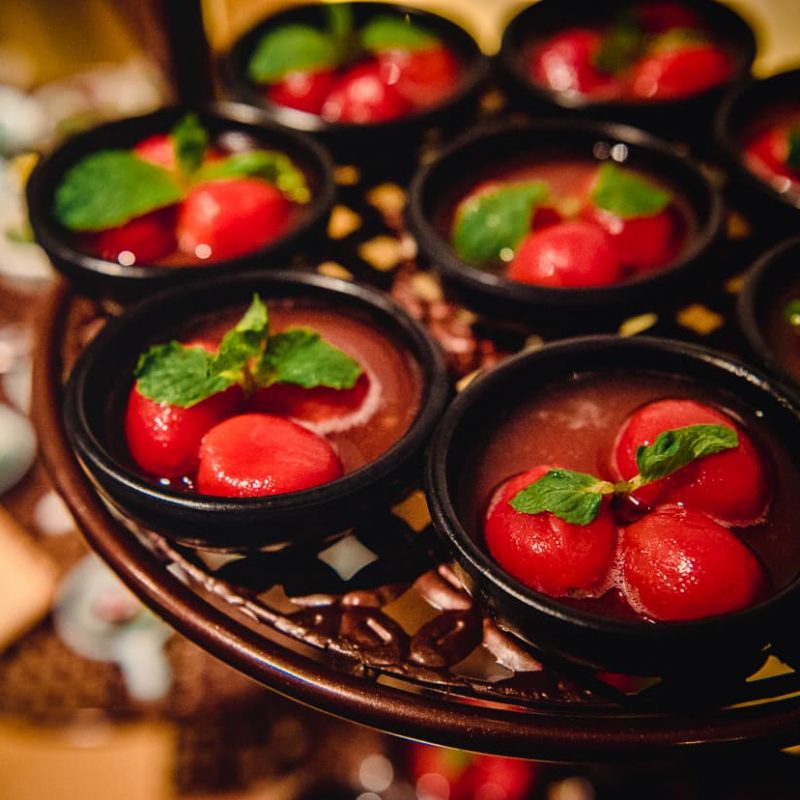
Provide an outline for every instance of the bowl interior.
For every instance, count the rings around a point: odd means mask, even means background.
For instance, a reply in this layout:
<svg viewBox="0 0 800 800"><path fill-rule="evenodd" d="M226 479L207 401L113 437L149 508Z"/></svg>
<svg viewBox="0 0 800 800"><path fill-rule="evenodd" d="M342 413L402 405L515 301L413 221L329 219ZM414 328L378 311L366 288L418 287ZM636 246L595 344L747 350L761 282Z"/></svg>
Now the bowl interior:
<svg viewBox="0 0 800 800"><path fill-rule="evenodd" d="M621 125L574 122L570 121L505 127L474 136L452 147L438 160L418 174L411 189L410 221L431 261L456 277L460 275L478 287L516 301L592 304L623 296L640 285L660 282L691 262L707 249L718 233L722 218L720 197L692 161L679 156L665 144L636 129ZM452 219L457 202L482 182L517 168L542 164L586 165L588 169L605 162L610 162L652 178L674 194L676 207L686 226L685 242L676 257L662 267L613 285L586 289L566 289L528 285L513 281L501 273L469 264L461 260L451 244Z"/></svg>
<svg viewBox="0 0 800 800"><path fill-rule="evenodd" d="M462 77L457 89L446 102L430 108L420 108L399 119L362 125L347 123L329 123L317 115L279 105L266 98L263 89L249 76L249 64L253 54L263 36L279 26L290 24L305 24L321 30L327 28L326 3L303 4L282 10L265 18L237 40L225 58L224 75L235 94L245 101L265 108L272 118L284 125L301 130L316 131L358 130L365 128L389 129L404 126L404 121L411 121L426 117L438 108L453 105L470 93L484 78L488 68L486 60L472 36L454 21L423 9L381 2L356 2L350 4L356 30L376 16L390 15L406 19L430 31L450 47L462 66Z"/></svg>
<svg viewBox="0 0 800 800"><path fill-rule="evenodd" d="M797 266L800 255L800 238L796 237L782 243L765 254L754 267L748 277L739 299L739 318L749 343L759 358L766 364L792 379L796 384L800 384L800 328L792 326L787 316L787 307L791 301L800 301L800 276Z"/></svg>
<svg viewBox="0 0 800 800"><path fill-rule="evenodd" d="M441 354L420 328L386 298L372 290L349 283L307 274L271 273L267 276L250 274L193 284L189 289L164 293L131 309L123 318L109 322L78 360L70 379L66 417L74 445L100 482L132 494L144 502L152 502L155 515L160 509L185 509L209 514L209 522L227 517L234 528L238 516L249 519L253 513L321 507L333 498L345 498L367 483L388 479L396 465L421 448L441 410L448 390ZM356 322L375 339L382 338L408 371L409 391L419 393L416 407L409 396L399 400L414 410L404 431L378 455L335 481L291 494L251 498L213 498L159 482L157 478L148 477L132 463L125 441L123 425L126 402L133 383L133 371L138 356L151 345L198 333L197 325L235 323L249 304L257 291L265 302L295 306L313 315L316 310ZM400 391L405 384L401 382L391 391Z"/></svg>
<svg viewBox="0 0 800 800"><path fill-rule="evenodd" d="M475 381L451 406L436 437L429 465L435 520L450 542L462 567L471 575L477 587L524 638L535 643L543 619L568 624L588 636L612 634L621 650L629 649L636 661L635 648L648 640L660 648L670 638L704 630L716 632L758 615L775 600L794 591L800 571L800 545L793 540L791 519L797 511L796 488L800 475L800 414L784 393L766 378L716 354L676 342L648 339L622 340L604 336L565 341L515 358ZM772 465L775 493L771 513L775 529L765 534L762 525L737 530L765 564L772 581L772 597L743 611L697 621L651 624L609 598L582 602L552 598L529 589L503 571L488 554L482 536L482 518L495 486L518 472L560 457L562 466L598 474L603 470L619 424L640 403L667 396L682 396L714 403L734 413L749 430Z"/></svg>
<svg viewBox="0 0 800 800"><path fill-rule="evenodd" d="M107 276L146 281L153 278L174 276L181 266L163 266L155 264L128 266L96 257L80 249L78 237L59 223L53 213L53 197L66 172L84 157L101 150L131 148L145 138L160 133L167 133L187 113L188 109L170 108L139 117L111 122L68 139L37 167L29 182L28 198L31 217L37 240L56 261L63 260L83 270ZM293 132L265 124L245 108L227 104L217 110L197 111L201 123L208 132L212 144L217 141L233 152L244 149L263 148L284 152L305 175L311 192L311 201L300 207L288 230L266 246L255 252L227 260L206 263L195 261L185 266L208 271L223 264L225 268L250 263L264 253L295 241L325 214L332 205L334 190L330 160L323 150L312 141Z"/></svg>
<svg viewBox="0 0 800 800"><path fill-rule="evenodd" d="M505 64L521 82L558 104L571 107L590 106L607 106L611 108L624 105L675 105L692 98L679 98L654 101L632 99L610 100L596 100L581 94L555 91L531 81L526 65L527 57L532 47L566 28L577 27L604 28L620 13L636 5L645 5L629 0L611 0L601 3L587 3L582 0L540 0L515 16L509 23L504 33L501 56ZM753 32L749 25L733 10L713 0L694 0L686 5L701 18L710 38L729 53L734 61L728 85L748 72L755 56L756 44Z"/></svg>
<svg viewBox="0 0 800 800"><path fill-rule="evenodd" d="M789 207L800 208L800 190L789 181L758 174L747 165L744 150L749 139L772 126L790 121L800 125L800 104L796 99L800 90L800 69L774 75L762 80L752 81L727 96L718 114L716 122L716 136L729 158L737 167L737 177L745 182L745 190L755 191L757 196L776 198Z"/></svg>

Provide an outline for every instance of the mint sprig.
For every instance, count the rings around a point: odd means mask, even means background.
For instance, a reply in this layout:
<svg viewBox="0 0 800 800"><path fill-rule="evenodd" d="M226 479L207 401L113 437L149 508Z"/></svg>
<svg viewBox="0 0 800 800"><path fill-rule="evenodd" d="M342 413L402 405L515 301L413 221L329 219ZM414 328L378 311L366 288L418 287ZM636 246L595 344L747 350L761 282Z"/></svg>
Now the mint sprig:
<svg viewBox="0 0 800 800"><path fill-rule="evenodd" d="M800 173L800 127L795 127L790 129L787 135L787 151L786 164L794 170Z"/></svg>
<svg viewBox="0 0 800 800"><path fill-rule="evenodd" d="M121 225L136 217L177 203L183 197L183 190L176 180L167 170L144 161L128 150L104 150L85 157L66 172L54 195L54 216L63 226L73 231L86 232L101 231Z"/></svg>
<svg viewBox="0 0 800 800"><path fill-rule="evenodd" d="M234 154L222 160L212 162L202 167L197 176L198 180L205 180L242 177L254 177L266 180L273 184L290 199L301 204L309 202L312 196L304 174L298 169L287 155L279 151L263 150L255 150Z"/></svg>
<svg viewBox="0 0 800 800"><path fill-rule="evenodd" d="M787 321L795 330L800 331L800 299L793 299L788 303L784 309L784 316Z"/></svg>
<svg viewBox="0 0 800 800"><path fill-rule="evenodd" d="M547 200L549 193L548 185L543 181L528 181L503 185L469 197L460 204L456 212L452 235L453 244L459 256L469 263L480 265L501 259L504 250L514 251L530 230L534 209Z"/></svg>
<svg viewBox="0 0 800 800"><path fill-rule="evenodd" d="M191 176L202 164L207 148L209 139L207 131L203 128L197 115L192 113L184 116L173 128L170 133L174 148L175 158L179 173L184 176Z"/></svg>
<svg viewBox="0 0 800 800"><path fill-rule="evenodd" d="M572 524L587 525L597 517L604 495L627 495L646 485L661 479L704 457L738 447L738 433L728 426L702 424L667 430L659 434L651 445L638 447L636 461L639 473L631 479L614 484L589 474L558 468L550 471L518 492L510 501L512 507L521 513L535 514L547 511Z"/></svg>
<svg viewBox="0 0 800 800"><path fill-rule="evenodd" d="M267 33L256 46L248 65L248 71L251 79L258 83L272 83L280 80L291 72L317 71L337 66L341 59L340 43L337 37L308 25L298 24L287 24Z"/></svg>
<svg viewBox="0 0 800 800"><path fill-rule="evenodd" d="M664 210L672 201L671 194L635 172L621 168L610 162L605 162L598 168L598 174L590 194L590 202L596 207L609 212L623 219L652 216Z"/></svg>
<svg viewBox="0 0 800 800"><path fill-rule="evenodd" d="M304 174L285 153L269 150L253 150L234 154L214 162L203 164L209 141L208 134L195 114L186 114L170 131L177 169L173 172L144 160L129 150L103 150L85 157L66 172L55 192L53 208L54 216L63 227L76 232L97 232L116 227L145 214L181 202L191 188L202 181L242 177L254 177L270 182L293 202L306 204L312 197Z"/></svg>
<svg viewBox="0 0 800 800"><path fill-rule="evenodd" d="M608 74L614 74L622 71L629 67L644 52L645 44L645 38L643 32L631 13L626 13L619 16L613 25L603 34L599 47L592 57L592 64L599 70Z"/></svg>
<svg viewBox="0 0 800 800"><path fill-rule="evenodd" d="M398 49L414 51L429 49L435 46L438 42L438 38L425 29L413 23L408 19L395 16L384 15L373 18L362 29L360 35L361 43L364 49L370 52L382 52L387 50Z"/></svg>
<svg viewBox="0 0 800 800"><path fill-rule="evenodd" d="M153 346L139 358L134 372L139 392L153 401L189 408L209 397L237 384L250 394L260 387L280 383L288 383L307 388L322 386L337 389L352 389L362 372L361 366L347 354L323 340L317 332L302 328L291 329L271 336L269 330L269 313L259 296L255 295L250 307L240 321L224 335L217 352L212 354L199 347L188 347L176 341Z"/></svg>

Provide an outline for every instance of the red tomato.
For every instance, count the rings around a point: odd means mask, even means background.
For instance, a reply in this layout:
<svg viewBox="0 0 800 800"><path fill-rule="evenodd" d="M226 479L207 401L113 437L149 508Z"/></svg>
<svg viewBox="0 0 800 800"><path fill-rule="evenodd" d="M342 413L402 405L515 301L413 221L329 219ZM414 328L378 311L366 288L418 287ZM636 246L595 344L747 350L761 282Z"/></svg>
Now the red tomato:
<svg viewBox="0 0 800 800"><path fill-rule="evenodd" d="M327 440L289 420L265 414L244 414L229 418L212 428L203 438L200 448L197 487L202 494L233 497L252 497L288 493L310 488L342 477L343 469L341 461Z"/></svg>
<svg viewBox="0 0 800 800"><path fill-rule="evenodd" d="M767 582L763 568L751 551L731 532L703 514L674 506L667 506L650 513L624 530L621 544L623 592L634 609L653 619L667 621L690 620L734 611L752 605L763 593Z"/></svg>
<svg viewBox="0 0 800 800"><path fill-rule="evenodd" d="M216 260L231 258L253 252L267 245L286 230L289 219L289 202L277 188L268 182L253 178L231 178L211 181L192 187L179 208L177 226L177 239L179 248L182 252L205 259Z"/></svg>
<svg viewBox="0 0 800 800"><path fill-rule="evenodd" d="M400 95L417 107L428 107L438 104L453 94L458 83L460 71L458 61L447 47L440 45L429 49L413 51L398 49L381 52L377 56L383 78L386 83L395 85Z"/></svg>
<svg viewBox="0 0 800 800"><path fill-rule="evenodd" d="M101 258L112 261L118 261L128 266L135 264L150 264L173 253L177 246L174 232L175 218L175 207L170 207L152 212L133 219L120 226L87 236L86 248Z"/></svg>
<svg viewBox="0 0 800 800"><path fill-rule="evenodd" d="M597 31L581 28L570 28L549 38L541 45L533 50L529 58L528 69L531 79L544 87L560 92L573 92L588 94L611 91L615 84L614 78L600 71L594 66L593 59L601 45L601 35Z"/></svg>
<svg viewBox="0 0 800 800"><path fill-rule="evenodd" d="M703 22L699 15L692 9L682 4L668 1L645 3L637 6L635 12L638 22L645 31L651 34L659 34L671 29L679 28L693 30L703 30Z"/></svg>
<svg viewBox="0 0 800 800"><path fill-rule="evenodd" d="M316 71L297 71L288 73L280 80L267 87L265 95L269 101L284 106L315 114L320 114L325 101L336 80L335 70L330 69L324 69Z"/></svg>
<svg viewBox="0 0 800 800"><path fill-rule="evenodd" d="M633 96L638 98L660 100L687 97L710 89L724 82L730 76L731 64L727 54L713 44L689 44L682 48L655 53L641 60L635 65L630 81L630 89Z"/></svg>
<svg viewBox="0 0 800 800"><path fill-rule="evenodd" d="M510 504L510 500L526 486L545 475L552 467L538 466L507 481L495 494L490 503L486 518L484 531L487 546L492 556L504 570L530 588L551 596L564 596L577 591L589 594L601 594L607 587L606 583L616 550L617 531L607 507L603 508L595 520L584 526L568 523L549 512L531 515L516 511Z"/></svg>
<svg viewBox="0 0 800 800"><path fill-rule="evenodd" d="M597 225L605 231L621 265L625 268L637 273L644 272L663 266L676 256L679 246L677 225L669 207L654 215L631 218L623 218L603 209L590 206L582 213L582 218Z"/></svg>
<svg viewBox="0 0 800 800"><path fill-rule="evenodd" d="M619 282L623 277L621 265L607 236L598 226L582 221L555 224L529 234L519 246L509 267L508 276L513 280L543 286L571 288L602 286Z"/></svg>
<svg viewBox="0 0 800 800"><path fill-rule="evenodd" d="M403 116L412 110L411 104L398 90L396 83L388 83L385 79L381 65L374 59L353 66L341 76L331 91L322 108L322 117L329 122L360 124L388 121Z"/></svg>
<svg viewBox="0 0 800 800"><path fill-rule="evenodd" d="M156 402L144 396L135 387L131 390L126 411L125 428L126 441L133 460L145 471L157 477L170 478L189 475L193 473L198 461L198 453L202 437L223 419L236 412L241 402L241 390L237 387L232 387L224 392L214 395L187 409L165 403Z"/></svg>
<svg viewBox="0 0 800 800"><path fill-rule="evenodd" d="M623 425L617 437L611 460L611 470L617 479L629 479L638 473L635 457L638 446L651 444L661 432L697 424L712 424L728 426L738 432L739 444L736 448L700 458L665 478L640 488L631 497L648 507L664 504L682 504L687 508L705 513L722 524L737 525L753 524L764 517L771 495L769 469L751 439L730 416L712 407L692 400L680 399L666 399L647 404L630 416Z"/></svg>

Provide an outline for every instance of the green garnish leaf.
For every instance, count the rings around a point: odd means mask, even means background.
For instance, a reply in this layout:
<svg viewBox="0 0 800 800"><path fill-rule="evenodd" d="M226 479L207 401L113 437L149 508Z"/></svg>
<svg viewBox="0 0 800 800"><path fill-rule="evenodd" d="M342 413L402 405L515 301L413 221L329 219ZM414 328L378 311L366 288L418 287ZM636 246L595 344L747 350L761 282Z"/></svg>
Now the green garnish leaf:
<svg viewBox="0 0 800 800"><path fill-rule="evenodd" d="M787 137L787 151L786 164L796 171L800 173L800 127L796 127L789 130Z"/></svg>
<svg viewBox="0 0 800 800"><path fill-rule="evenodd" d="M702 31L691 28L671 28L655 37L651 41L649 45L648 50L653 53L663 53L686 48L688 46L704 44L709 41Z"/></svg>
<svg viewBox="0 0 800 800"><path fill-rule="evenodd" d="M469 263L481 264L499 260L504 250L513 251L529 231L534 209L547 199L549 192L548 185L543 181L530 181L513 184L507 184L472 196L460 204L456 212L453 230L453 244L459 256Z"/></svg>
<svg viewBox="0 0 800 800"><path fill-rule="evenodd" d="M511 499L510 504L517 511L528 514L535 514L547 511L570 523L581 525L587 525L595 519L599 511L603 496L613 491L613 485L588 474L559 468L552 470L520 491Z"/></svg>
<svg viewBox="0 0 800 800"><path fill-rule="evenodd" d="M789 324L796 328L800 329L800 299L793 299L785 306L784 313L785 317Z"/></svg>
<svg viewBox="0 0 800 800"><path fill-rule="evenodd" d="M672 197L670 193L662 189L643 177L632 171L621 168L610 162L605 162L599 167L598 175L590 194L590 200L595 207L605 210L623 219L652 216L661 212L670 204Z"/></svg>
<svg viewBox="0 0 800 800"><path fill-rule="evenodd" d="M640 473L629 480L613 484L591 475L560 468L550 470L542 477L525 487L511 499L510 504L517 511L527 514L550 512L569 523L587 525L597 517L604 495L626 495L645 485L661 479L697 460L738 446L738 435L734 429L723 425L707 425L703 424L668 430L659 434L652 445L638 447L635 458Z"/></svg>
<svg viewBox="0 0 800 800"><path fill-rule="evenodd" d="M136 217L178 202L182 196L181 188L165 169L144 161L127 150L107 150L95 153L84 158L68 170L55 192L53 212L59 223L72 231L101 231L121 225Z"/></svg>
<svg viewBox="0 0 800 800"><path fill-rule="evenodd" d="M342 351L323 340L317 332L307 329L297 328L271 336L257 375L260 383L290 383L306 388L324 386L336 389L348 389L353 387L363 371L358 362Z"/></svg>
<svg viewBox="0 0 800 800"><path fill-rule="evenodd" d="M269 336L269 321L268 310L259 296L255 295L250 307L236 326L225 334L210 367L210 373L228 376L235 382L242 382L242 374L251 359L261 355Z"/></svg>
<svg viewBox="0 0 800 800"><path fill-rule="evenodd" d="M225 375L212 375L210 370L213 357L203 349L198 347L185 347L175 340L166 344L154 345L139 358L134 374L138 381L137 386L139 392L152 400L188 408L229 387L235 382Z"/></svg>
<svg viewBox="0 0 800 800"><path fill-rule="evenodd" d="M379 52L395 49L412 50L410 51L430 49L438 44L438 38L426 30L414 24L406 17L384 15L375 17L366 24L361 31L361 43L365 50L372 52Z"/></svg>
<svg viewBox="0 0 800 800"><path fill-rule="evenodd" d="M702 424L688 426L666 431L659 434L651 445L638 447L636 454L636 461L640 474L640 485L656 481L673 473L697 459L737 447L739 443L737 432L732 428L722 425Z"/></svg>
<svg viewBox="0 0 800 800"><path fill-rule="evenodd" d="M265 34L256 47L249 62L248 68L250 77L257 82L273 83L279 80L289 73L299 71L314 71L339 65L342 56L340 43L337 37L304 24L287 24Z"/></svg>
<svg viewBox="0 0 800 800"><path fill-rule="evenodd" d="M173 128L170 133L172 139L176 162L179 172L185 176L192 175L202 164L208 144L209 137L196 114L191 113L184 116Z"/></svg>
<svg viewBox="0 0 800 800"><path fill-rule="evenodd" d="M332 36L339 41L343 41L349 38L353 32L354 24L353 12L351 6L347 3L332 3L325 7L327 18L327 27Z"/></svg>
<svg viewBox="0 0 800 800"><path fill-rule="evenodd" d="M643 53L645 41L643 34L632 14L624 14L619 16L616 22L602 37L600 45L592 58L592 63L598 70L610 74L614 74L627 68Z"/></svg>
<svg viewBox="0 0 800 800"><path fill-rule="evenodd" d="M198 179L205 180L240 177L255 177L264 179L273 184L291 200L298 203L306 203L312 198L304 173L298 169L287 155L278 151L260 150L253 150L232 155L224 159L206 164L198 174Z"/></svg>

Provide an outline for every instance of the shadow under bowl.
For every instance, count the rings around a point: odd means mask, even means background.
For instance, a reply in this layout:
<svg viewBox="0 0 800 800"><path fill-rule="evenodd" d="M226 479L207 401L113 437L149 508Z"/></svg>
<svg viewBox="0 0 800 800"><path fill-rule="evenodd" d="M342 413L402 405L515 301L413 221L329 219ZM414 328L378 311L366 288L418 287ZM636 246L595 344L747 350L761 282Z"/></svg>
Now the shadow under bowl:
<svg viewBox="0 0 800 800"><path fill-rule="evenodd" d="M426 491L435 528L452 553L460 575L479 602L500 624L548 656L597 668L643 675L677 674L691 670L702 672L714 665L752 664L779 629L797 612L800 578L789 579L765 599L744 610L683 622L651 622L635 616L583 608L532 590L505 572L490 556L485 545L479 519L466 510L477 503L475 476L499 423L545 387L567 385L585 375L642 375L684 381L690 388L701 387L717 402L746 410L775 435L794 465L800 452L800 412L779 382L726 356L688 344L645 337L629 339L599 336L568 340L522 354L477 378L449 407L438 428L429 452L426 474ZM787 496L797 487L782 486ZM609 405L620 399L608 397Z"/></svg>
<svg viewBox="0 0 800 800"><path fill-rule="evenodd" d="M475 107L490 71L489 59L483 54L472 36L456 22L429 11L418 8L379 2L356 2L351 5L356 30L375 17L388 15L413 22L431 32L453 51L461 66L461 79L456 89L443 101L429 107L418 109L395 119L364 124L329 122L319 115L278 104L266 98L264 88L251 79L248 68L253 54L264 35L280 26L299 24L322 30L327 26L326 11L330 4L319 3L303 4L282 10L265 18L236 41L223 59L221 71L227 92L238 100L260 108L271 121L285 127L314 134L340 158L356 158L360 162L374 162L384 168L393 163L399 153L407 153L422 141L424 132L435 127L458 129Z"/></svg>
<svg viewBox="0 0 800 800"><path fill-rule="evenodd" d="M332 162L324 149L308 137L264 122L259 114L242 104L224 103L201 110L175 107L160 110L140 117L123 119L102 125L71 137L37 164L27 184L27 199L30 221L36 241L41 245L56 268L72 281L82 293L125 300L173 285L247 269L279 266L295 255L304 254L312 241L322 238L335 197ZM85 157L102 150L131 148L147 137L168 132L190 110L197 114L212 143L219 136L236 136L246 148L265 148L285 153L305 175L312 195L310 202L299 208L298 217L285 232L263 247L234 258L167 267L158 263L126 265L90 254L80 248L77 234L64 228L53 215L54 196L66 172Z"/></svg>
<svg viewBox="0 0 800 800"><path fill-rule="evenodd" d="M501 124L464 137L442 153L437 160L419 169L412 182L406 211L408 227L416 237L424 260L441 273L447 289L466 305L491 316L516 319L574 333L601 331L622 321L625 315L648 311L670 301L680 288L713 267L713 250L722 230L724 211L722 196L694 162L677 154L669 145L640 130L619 124L575 120L553 121L530 124ZM676 258L662 267L613 285L585 288L555 288L519 282L461 260L451 242L447 223L457 202L483 180L490 179L510 166L555 162L563 160L599 165L607 160L650 176L672 190L687 218L686 241Z"/></svg>
<svg viewBox="0 0 800 800"><path fill-rule="evenodd" d="M709 139L709 125L725 91L748 77L756 54L755 33L745 20L729 7L713 0L693 0L685 5L702 18L712 40L719 43L732 55L733 65L728 79L718 85L689 96L656 100L594 100L589 96L572 92L555 91L537 83L528 75L527 55L533 45L569 28L582 27L605 28L619 12L636 5L645 5L629 0L611 0L601 3L588 3L583 0L540 0L512 17L505 28L497 61L508 86L520 107L543 112L576 115L592 119L621 121L651 131L663 138L678 138L703 147Z"/></svg>
<svg viewBox="0 0 800 800"><path fill-rule="evenodd" d="M309 274L280 272L250 273L200 282L163 292L134 306L118 318L109 321L83 352L71 372L65 395L64 417L69 439L86 471L112 505L125 515L173 540L206 549L251 550L283 542L326 537L344 530L370 514L386 508L417 480L421 471L422 455L450 393L443 355L424 330L386 296L374 290L348 282ZM181 336L186 326L210 314L242 312L257 291L265 301L308 303L361 322L381 332L415 369L420 394L418 408L405 432L375 459L336 480L299 492L251 498L224 498L168 487L139 470L128 453L123 431L127 399L133 384L133 370L139 355L151 345Z"/></svg>

